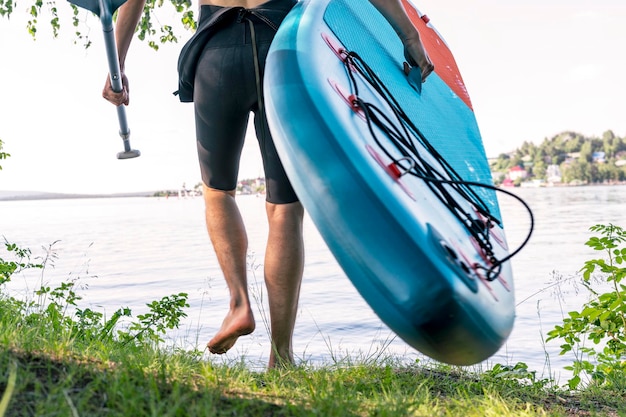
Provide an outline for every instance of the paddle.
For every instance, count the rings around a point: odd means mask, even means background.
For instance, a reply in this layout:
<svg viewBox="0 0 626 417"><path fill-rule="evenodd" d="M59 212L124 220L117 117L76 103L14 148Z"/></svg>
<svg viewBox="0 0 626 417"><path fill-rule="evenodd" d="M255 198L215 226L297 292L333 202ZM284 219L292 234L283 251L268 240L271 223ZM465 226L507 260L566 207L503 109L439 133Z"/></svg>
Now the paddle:
<svg viewBox="0 0 626 417"><path fill-rule="evenodd" d="M91 11L100 17L103 31L108 62L110 78L113 91L117 92L121 92L123 88L119 63L118 58L112 19L113 13L127 0L67 0L77 6ZM140 151L131 149L129 138L130 134L124 104L117 106L117 111L120 129L119 133L124 143L124 151L117 154L117 159L128 159L140 156Z"/></svg>

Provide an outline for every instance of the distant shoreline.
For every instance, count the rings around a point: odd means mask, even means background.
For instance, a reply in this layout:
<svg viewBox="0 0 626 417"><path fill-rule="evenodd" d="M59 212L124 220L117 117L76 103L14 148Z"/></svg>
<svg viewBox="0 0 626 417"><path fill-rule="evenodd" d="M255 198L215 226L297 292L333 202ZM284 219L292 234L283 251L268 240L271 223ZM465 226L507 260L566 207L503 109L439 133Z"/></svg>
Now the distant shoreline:
<svg viewBox="0 0 626 417"><path fill-rule="evenodd" d="M56 193L28 191L0 191L0 201L27 201L61 199L84 199L115 198L148 197L159 197L159 193L164 191L145 191L141 192L88 194L84 193ZM540 186L504 186L500 185L499 188L507 189L530 188L548 188L581 187L612 186L625 186L626 182L615 182L611 183L570 184L557 184L549 186L544 185Z"/></svg>
<svg viewBox="0 0 626 417"><path fill-rule="evenodd" d="M0 201L25 201L59 199L78 199L101 198L114 198L137 197L153 197L156 191L135 192L123 193L113 193L107 194L103 193L95 194L71 193L50 193L46 192L8 191L0 191Z"/></svg>

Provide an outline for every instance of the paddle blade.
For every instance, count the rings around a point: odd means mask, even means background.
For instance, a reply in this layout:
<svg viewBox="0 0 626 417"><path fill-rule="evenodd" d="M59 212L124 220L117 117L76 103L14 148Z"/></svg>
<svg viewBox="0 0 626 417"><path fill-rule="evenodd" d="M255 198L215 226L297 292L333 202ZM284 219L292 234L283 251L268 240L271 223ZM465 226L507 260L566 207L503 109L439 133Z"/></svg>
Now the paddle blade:
<svg viewBox="0 0 626 417"><path fill-rule="evenodd" d="M90 11L94 13L99 16L100 14L100 10L99 1L97 0L67 0L71 3L79 7Z"/></svg>
<svg viewBox="0 0 626 417"><path fill-rule="evenodd" d="M81 8L91 11L97 15L101 16L100 4L103 3L108 7L111 14L127 1L125 0L67 0L71 3Z"/></svg>

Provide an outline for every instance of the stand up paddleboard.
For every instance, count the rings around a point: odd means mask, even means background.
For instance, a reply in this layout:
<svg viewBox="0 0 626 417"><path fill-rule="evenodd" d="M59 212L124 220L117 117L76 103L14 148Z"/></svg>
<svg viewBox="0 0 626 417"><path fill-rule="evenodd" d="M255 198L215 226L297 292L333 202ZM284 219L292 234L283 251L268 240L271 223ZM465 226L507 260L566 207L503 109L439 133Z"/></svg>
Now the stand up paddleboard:
<svg viewBox="0 0 626 417"><path fill-rule="evenodd" d="M264 83L268 120L280 155L298 196L345 273L371 307L388 326L410 345L436 360L465 366L484 360L497 351L510 334L514 320L514 293L509 253L486 155L468 94L453 57L445 43L423 15L405 1L405 5L435 65L435 71L422 86L416 67L407 77L403 71L404 47L389 24L369 2L352 0L307 0L299 2L281 25L268 56Z"/></svg>

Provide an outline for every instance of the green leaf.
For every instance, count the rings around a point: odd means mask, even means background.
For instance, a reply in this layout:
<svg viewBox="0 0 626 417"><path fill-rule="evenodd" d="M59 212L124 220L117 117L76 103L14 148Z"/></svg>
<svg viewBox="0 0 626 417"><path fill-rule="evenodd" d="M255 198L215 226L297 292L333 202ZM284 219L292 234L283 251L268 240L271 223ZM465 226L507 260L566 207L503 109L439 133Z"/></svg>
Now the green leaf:
<svg viewBox="0 0 626 417"><path fill-rule="evenodd" d="M581 379L579 376L575 376L568 381L568 385L571 390L575 390L577 388L581 381Z"/></svg>
<svg viewBox="0 0 626 417"><path fill-rule="evenodd" d="M624 305L624 304L623 300L618 298L609 306L609 309L613 311L617 310Z"/></svg>

